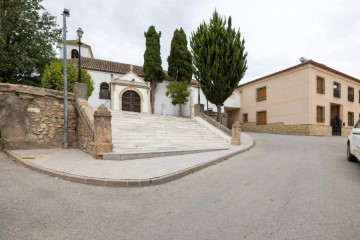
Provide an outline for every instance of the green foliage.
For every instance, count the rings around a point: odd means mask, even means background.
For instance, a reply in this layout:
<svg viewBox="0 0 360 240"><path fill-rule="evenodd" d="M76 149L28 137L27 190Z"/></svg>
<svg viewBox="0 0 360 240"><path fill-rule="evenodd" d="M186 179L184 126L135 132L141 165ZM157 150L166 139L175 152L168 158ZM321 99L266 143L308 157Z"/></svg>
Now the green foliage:
<svg viewBox="0 0 360 240"><path fill-rule="evenodd" d="M146 49L144 55L144 80L147 81L153 81L162 82L165 76L162 67L162 63L160 51L160 42L161 32L157 33L154 26L150 26L147 32L144 33L144 34L146 38Z"/></svg>
<svg viewBox="0 0 360 240"><path fill-rule="evenodd" d="M56 24L56 18L47 13L41 4L42 0L0 0L0 82L5 82L21 84L40 85L40 74L43 72L45 65L55 58L55 53L53 47L59 41L61 31Z"/></svg>
<svg viewBox="0 0 360 240"><path fill-rule="evenodd" d="M168 75L174 79L181 81L186 81L190 82L192 75L192 59L191 54L187 47L187 41L186 34L181 27L180 30L176 29L173 36L171 43L171 47L170 54L167 60L169 65L168 70Z"/></svg>
<svg viewBox="0 0 360 240"><path fill-rule="evenodd" d="M217 106L218 112L218 121L220 120L221 108L227 98L229 98L243 77L247 69L247 53L245 50L245 41L241 37L240 30L236 31L232 26L232 22L231 17L223 19L215 9L209 24L204 22L199 25L196 32L193 32L190 41L191 49L192 47L193 62L195 69L194 74L204 94L209 101Z"/></svg>
<svg viewBox="0 0 360 240"><path fill-rule="evenodd" d="M63 83L64 79L63 70L63 63L60 61L54 61L47 65L46 65L45 69L41 78L41 86L48 89L60 90L61 92L63 89ZM67 64L67 90L72 93L74 83L78 80L78 68L70 64ZM85 69L81 69L82 78L82 82L86 84L88 88L88 96L92 96L91 95L94 89L94 85L93 81L90 76Z"/></svg>
<svg viewBox="0 0 360 240"><path fill-rule="evenodd" d="M167 86L166 96L167 96L171 98L171 103L174 105L179 105L179 116L182 116L182 105L186 103L188 100L189 95L190 97L190 92L188 88L189 87L189 83L185 81L171 81Z"/></svg>
<svg viewBox="0 0 360 240"><path fill-rule="evenodd" d="M161 32L157 33L154 26L150 26L147 32L144 33L146 40L146 49L144 55L144 64L143 68L144 74L144 80L150 82L151 88L150 96L151 98L151 112L154 113L155 97L155 93L158 82L162 82L165 77L162 67L162 63L160 51L160 42Z"/></svg>
<svg viewBox="0 0 360 240"><path fill-rule="evenodd" d="M184 104L188 101L188 97L190 96L189 88L188 90L189 85L187 82L173 81L167 85L166 97L167 96L171 98L171 102L173 105Z"/></svg>

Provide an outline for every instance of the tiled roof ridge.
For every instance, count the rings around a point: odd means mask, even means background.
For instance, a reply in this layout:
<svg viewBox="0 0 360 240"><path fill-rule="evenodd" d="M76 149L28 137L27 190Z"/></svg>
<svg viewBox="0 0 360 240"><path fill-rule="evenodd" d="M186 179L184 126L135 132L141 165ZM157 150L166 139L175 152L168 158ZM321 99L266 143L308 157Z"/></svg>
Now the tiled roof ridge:
<svg viewBox="0 0 360 240"><path fill-rule="evenodd" d="M131 66L130 64L121 63L107 60L84 57L81 57L81 64L83 68L88 69L102 71L114 73L125 74L130 72ZM133 72L139 76L143 76L143 67L135 65L133 65ZM78 65L78 58L73 58L75 59L68 59L69 63L76 65Z"/></svg>
<svg viewBox="0 0 360 240"><path fill-rule="evenodd" d="M360 79L358 79L349 75L334 69L329 67L324 64L317 62L313 60L309 60L304 62L290 67L264 76L248 82L240 85L237 88L242 87L261 80L284 73L286 72L308 64L312 64L319 67L329 71L345 77L358 82L360 83Z"/></svg>
<svg viewBox="0 0 360 240"><path fill-rule="evenodd" d="M143 66L136 65L132 64L119 62L108 60L98 58L94 58L84 57L81 56L81 59L90 59L98 61L102 61L115 64L128 65L130 68L131 66L136 67L143 68Z"/></svg>

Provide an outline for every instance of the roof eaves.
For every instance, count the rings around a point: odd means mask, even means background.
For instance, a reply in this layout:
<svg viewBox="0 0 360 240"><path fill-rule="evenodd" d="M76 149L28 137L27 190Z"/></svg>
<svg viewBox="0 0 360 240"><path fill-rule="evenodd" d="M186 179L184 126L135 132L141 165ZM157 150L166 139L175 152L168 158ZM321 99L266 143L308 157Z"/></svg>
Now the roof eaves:
<svg viewBox="0 0 360 240"><path fill-rule="evenodd" d="M360 83L360 80L356 78L339 71L336 70L325 65L312 60L308 60L308 61L296 65L279 71L273 73L256 79L246 83L240 85L236 88L240 88L259 81L275 76L279 75L303 66L307 65L311 65L311 64L318 67L334 73L350 79L359 83Z"/></svg>

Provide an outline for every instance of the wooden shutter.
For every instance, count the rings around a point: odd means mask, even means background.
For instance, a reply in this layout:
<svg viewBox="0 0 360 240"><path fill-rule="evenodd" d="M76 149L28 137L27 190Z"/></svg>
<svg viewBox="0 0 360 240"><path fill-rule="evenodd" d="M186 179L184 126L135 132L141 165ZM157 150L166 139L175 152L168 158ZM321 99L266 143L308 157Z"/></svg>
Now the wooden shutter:
<svg viewBox="0 0 360 240"><path fill-rule="evenodd" d="M348 112L348 126L354 126L354 113L352 112Z"/></svg>
<svg viewBox="0 0 360 240"><path fill-rule="evenodd" d="M325 92L325 79L321 77L317 77L317 93L321 93L324 94Z"/></svg>
<svg viewBox="0 0 360 240"><path fill-rule="evenodd" d="M257 112L257 124L259 125L263 125L267 124L267 120L266 111L260 111L262 112Z"/></svg>
<svg viewBox="0 0 360 240"><path fill-rule="evenodd" d="M325 113L324 108L323 106L317 106L317 122L325 122L324 119L324 117L325 119L324 114L325 116L324 111Z"/></svg>
<svg viewBox="0 0 360 240"><path fill-rule="evenodd" d="M266 100L266 87L261 87L263 88L258 88L257 91L257 101L261 101Z"/></svg>

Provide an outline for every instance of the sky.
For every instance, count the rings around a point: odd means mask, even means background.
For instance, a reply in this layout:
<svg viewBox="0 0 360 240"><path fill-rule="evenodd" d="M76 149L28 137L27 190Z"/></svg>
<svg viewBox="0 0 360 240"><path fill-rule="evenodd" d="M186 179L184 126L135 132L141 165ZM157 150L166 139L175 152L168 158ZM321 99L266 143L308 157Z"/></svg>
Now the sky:
<svg viewBox="0 0 360 240"><path fill-rule="evenodd" d="M215 8L221 16L232 17L233 26L240 31L245 40L245 48L248 53L248 68L245 75L240 84L298 64L300 57L311 59L352 76L360 79L360 0L206 0L43 0L42 4L49 13L57 17L57 23L61 28L63 24L62 12L64 8L70 9L70 16L67 20L67 39L77 39L76 30L80 27L85 31L81 41L92 47L95 58L142 66L145 49L145 41L144 32L153 24L157 31L161 31L161 47L162 65L165 71L168 67L167 58L170 52L170 46L174 31L182 26L189 40L191 35L203 21L208 23Z"/></svg>

